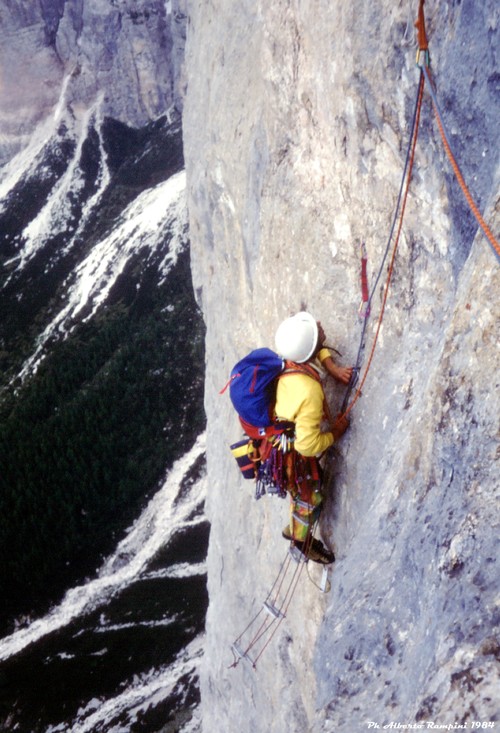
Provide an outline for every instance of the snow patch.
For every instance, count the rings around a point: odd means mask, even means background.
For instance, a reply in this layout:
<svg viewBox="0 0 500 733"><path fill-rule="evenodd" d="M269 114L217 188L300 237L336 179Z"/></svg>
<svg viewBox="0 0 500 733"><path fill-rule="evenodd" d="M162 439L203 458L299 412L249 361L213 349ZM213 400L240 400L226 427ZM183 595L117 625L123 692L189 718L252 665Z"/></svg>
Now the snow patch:
<svg viewBox="0 0 500 733"><path fill-rule="evenodd" d="M71 725L72 733L94 733L98 731L112 730L116 733L128 733L132 727L148 709L163 702L174 690L178 693L182 678L187 676L191 679L198 674L203 648L204 636L199 634L178 656L175 662L167 667L151 670L143 675L137 675L130 681L125 689L114 697L104 701L93 699L84 707L80 709ZM68 730L66 723L47 727L47 733L61 733ZM196 719L191 721L182 729L186 732L198 730Z"/></svg>
<svg viewBox="0 0 500 733"><path fill-rule="evenodd" d="M204 433L199 436L191 450L175 463L167 476L163 485L151 500L113 555L104 564L96 578L67 592L61 604L50 611L48 615L31 623L28 627L18 630L0 641L0 660L4 660L18 653L28 645L67 625L75 618L95 610L117 591L125 588L146 572L148 564L162 547L166 545L175 532L192 523L190 518L206 495L206 480L205 475L186 490L183 486L183 479L193 464L205 453L206 437Z"/></svg>
<svg viewBox="0 0 500 733"><path fill-rule="evenodd" d="M89 311L79 322L90 320L106 300L111 289L131 258L145 247L152 253L170 237L168 250L159 266L162 283L185 246L186 209L185 196L185 172L181 171L162 183L141 193L125 210L118 225L109 236L99 242L75 270L68 285L66 305L45 329L39 338L35 352L24 364L19 376L23 379L29 374L34 373L44 356L44 346L53 336L70 334L75 322L85 309Z"/></svg>
<svg viewBox="0 0 500 733"><path fill-rule="evenodd" d="M147 580L155 579L176 578L174 579L202 576L207 574L207 566L206 562L196 564L184 562L161 570L150 572L143 576ZM204 516L200 521L200 523L205 520Z"/></svg>
<svg viewBox="0 0 500 733"><path fill-rule="evenodd" d="M24 245L22 250L11 260L7 264L18 262L17 270L24 268L49 239L60 233L68 233L68 243L63 251L68 251L85 222L88 216L82 216L75 235L67 228L72 218L72 199L77 199L85 184L84 178L80 166L83 145L88 138L91 127L95 125L96 114L100 101L86 113L82 131L79 137L74 155L65 173L53 188L45 204L37 216L28 225L23 232ZM86 212L96 203L109 181L107 167L104 162L98 178L98 191L87 204ZM105 156L100 135L100 144L101 160L105 161Z"/></svg>

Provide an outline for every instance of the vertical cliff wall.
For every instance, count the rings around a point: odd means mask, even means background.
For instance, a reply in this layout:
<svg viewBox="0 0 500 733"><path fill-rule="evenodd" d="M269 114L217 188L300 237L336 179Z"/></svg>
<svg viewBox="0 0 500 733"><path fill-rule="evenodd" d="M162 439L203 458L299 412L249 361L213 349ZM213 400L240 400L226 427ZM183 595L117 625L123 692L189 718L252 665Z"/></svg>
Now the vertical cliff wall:
<svg viewBox="0 0 500 733"><path fill-rule="evenodd" d="M243 663L232 670L230 646L268 593L287 549L279 534L287 513L286 502L252 499L252 487L240 479L226 445L241 434L227 397L218 396L233 363L250 348L273 344L273 332L282 318L308 304L347 364L355 360L361 327L356 315L359 302L359 244L366 241L371 285L385 249L402 174L419 75L415 62L416 2L366 2L212 0L190 4L187 43L184 129L194 281L207 324L208 508L212 525L209 556L209 605L203 691L204 731L359 731L372 722L465 724L475 720L496 720L498 699L498 608L494 599L498 573L498 317L499 265L466 205L446 159L426 92L412 184L386 313L374 361L348 433L326 458L328 496L320 531L337 553L330 594L322 596L305 574L281 628L254 670ZM482 211L498 237L500 106L498 52L499 11L494 1L430 2L425 4L432 66L439 99L457 156ZM382 294L378 288L367 332L367 350L373 337ZM340 405L344 390L329 384L327 393L334 409ZM311 567L311 580L319 580L317 568Z"/></svg>

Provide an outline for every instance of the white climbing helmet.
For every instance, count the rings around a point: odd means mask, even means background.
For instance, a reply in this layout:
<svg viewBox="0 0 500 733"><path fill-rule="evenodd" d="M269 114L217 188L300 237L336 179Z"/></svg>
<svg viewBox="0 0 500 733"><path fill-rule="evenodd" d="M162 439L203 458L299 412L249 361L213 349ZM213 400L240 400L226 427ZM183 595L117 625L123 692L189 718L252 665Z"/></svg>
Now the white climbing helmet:
<svg viewBox="0 0 500 733"><path fill-rule="evenodd" d="M288 318L281 323L276 332L275 338L275 342L277 353L285 359L301 363L306 362L314 353L316 349L318 340L318 327L316 321L310 313L302 311Z"/></svg>

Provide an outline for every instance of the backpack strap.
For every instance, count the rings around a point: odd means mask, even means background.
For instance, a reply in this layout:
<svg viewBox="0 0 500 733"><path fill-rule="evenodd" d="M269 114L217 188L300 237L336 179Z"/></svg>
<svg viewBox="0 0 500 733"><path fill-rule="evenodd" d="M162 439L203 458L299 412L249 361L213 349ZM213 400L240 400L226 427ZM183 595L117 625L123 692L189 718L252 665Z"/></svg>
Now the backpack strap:
<svg viewBox="0 0 500 733"><path fill-rule="evenodd" d="M281 374L279 374L277 378L279 379L287 375L300 373L308 375L316 381L321 383L321 379L320 375L316 369L312 366L306 363L298 363L291 361L285 361L285 368Z"/></svg>
<svg viewBox="0 0 500 733"><path fill-rule="evenodd" d="M240 373L236 373L234 374L233 374L225 385L219 392L220 395L224 394L231 384L235 379L241 376L241 374Z"/></svg>
<svg viewBox="0 0 500 733"><path fill-rule="evenodd" d="M313 366L306 363L298 363L290 361L286 361L284 371L276 378L279 379L291 374L306 374L316 381L321 384L321 377L317 370ZM333 426L333 420L325 395L323 403L323 410L326 420Z"/></svg>

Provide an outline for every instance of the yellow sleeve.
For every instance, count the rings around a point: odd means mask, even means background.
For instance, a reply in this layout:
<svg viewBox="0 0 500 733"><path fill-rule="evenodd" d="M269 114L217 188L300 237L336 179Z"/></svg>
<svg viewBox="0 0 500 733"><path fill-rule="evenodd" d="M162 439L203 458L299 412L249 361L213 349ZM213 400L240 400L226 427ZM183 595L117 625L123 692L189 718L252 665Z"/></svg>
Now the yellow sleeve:
<svg viewBox="0 0 500 733"><path fill-rule="evenodd" d="M318 352L317 357L322 364L323 362L326 358L331 357L330 351L327 348L323 348Z"/></svg>

